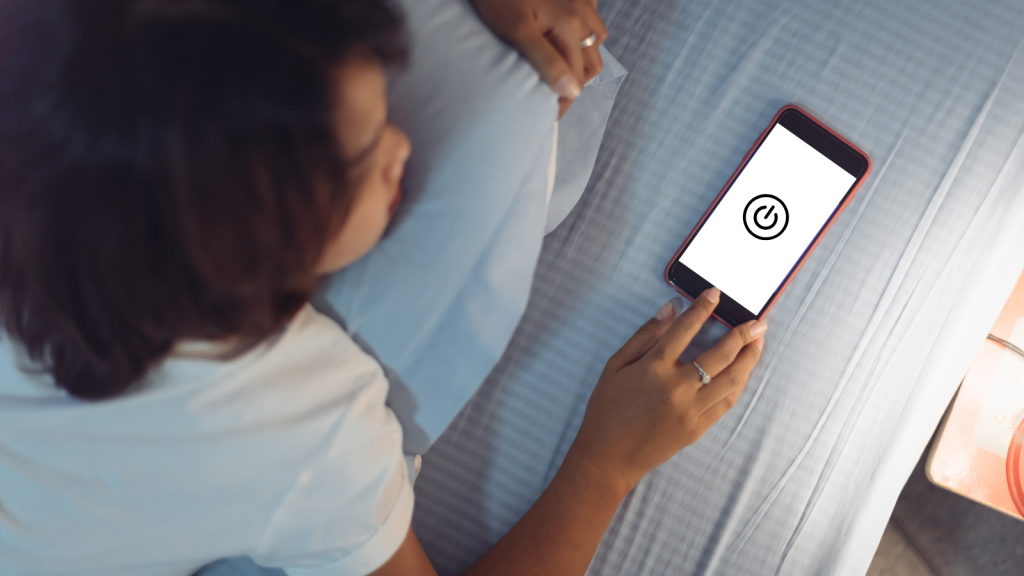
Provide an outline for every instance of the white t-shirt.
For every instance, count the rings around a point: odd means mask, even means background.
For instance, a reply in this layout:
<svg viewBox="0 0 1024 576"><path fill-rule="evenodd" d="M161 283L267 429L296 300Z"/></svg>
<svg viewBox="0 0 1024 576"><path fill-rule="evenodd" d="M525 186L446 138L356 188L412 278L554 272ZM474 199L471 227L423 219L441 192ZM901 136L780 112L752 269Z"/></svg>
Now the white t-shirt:
<svg viewBox="0 0 1024 576"><path fill-rule="evenodd" d="M73 574L115 576L184 576L217 558L249 554L260 564L283 567L292 575L362 575L379 567L397 550L410 526L413 494L402 453L402 431L391 410L385 406L388 384L378 363L362 351L336 323L306 306L283 331L229 362L172 357L152 370L139 391L104 402L82 402L55 389L45 374L27 374L19 369L18 348L7 338L0 340L0 575Z"/></svg>

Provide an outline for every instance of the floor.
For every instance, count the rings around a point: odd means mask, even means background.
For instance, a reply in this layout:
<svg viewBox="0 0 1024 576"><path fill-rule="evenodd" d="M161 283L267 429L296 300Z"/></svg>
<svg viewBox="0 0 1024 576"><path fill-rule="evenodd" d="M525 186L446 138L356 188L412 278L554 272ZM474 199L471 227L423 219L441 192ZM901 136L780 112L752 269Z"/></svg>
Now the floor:
<svg viewBox="0 0 1024 576"><path fill-rule="evenodd" d="M1010 517L940 488L930 483L924 475L924 462L930 449L929 445L902 491L868 572L868 576L1024 576L1024 522Z"/></svg>

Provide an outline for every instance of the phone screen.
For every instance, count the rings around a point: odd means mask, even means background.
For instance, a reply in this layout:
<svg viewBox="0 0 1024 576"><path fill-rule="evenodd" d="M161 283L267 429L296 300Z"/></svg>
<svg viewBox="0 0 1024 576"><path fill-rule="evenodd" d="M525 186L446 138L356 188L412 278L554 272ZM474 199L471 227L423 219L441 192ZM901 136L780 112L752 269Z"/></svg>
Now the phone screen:
<svg viewBox="0 0 1024 576"><path fill-rule="evenodd" d="M759 315L821 230L829 221L857 180L856 176L831 160L781 124L777 122L677 260L729 296L754 316Z"/></svg>

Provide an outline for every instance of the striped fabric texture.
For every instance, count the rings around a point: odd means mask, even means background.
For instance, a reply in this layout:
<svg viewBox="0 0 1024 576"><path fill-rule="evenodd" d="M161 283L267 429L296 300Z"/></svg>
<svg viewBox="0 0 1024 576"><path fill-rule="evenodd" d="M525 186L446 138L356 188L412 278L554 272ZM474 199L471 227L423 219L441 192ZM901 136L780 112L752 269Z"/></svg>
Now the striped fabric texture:
<svg viewBox="0 0 1024 576"><path fill-rule="evenodd" d="M418 481L414 527L441 574L455 574L478 558L527 510L553 475L579 427L586 402L605 361L673 292L661 279L664 266L774 113L787 102L799 104L870 153L875 170L771 312L764 355L739 402L704 438L646 477L621 507L590 568L591 575L686 575L864 574L895 500L990 325L1024 266L1024 34L1024 5L1016 0L602 0L599 7L611 31L606 45L629 72L619 92L592 177L579 204L545 240L527 309L506 352L481 389L426 454ZM690 355L710 346L725 330L710 324L698 337Z"/></svg>

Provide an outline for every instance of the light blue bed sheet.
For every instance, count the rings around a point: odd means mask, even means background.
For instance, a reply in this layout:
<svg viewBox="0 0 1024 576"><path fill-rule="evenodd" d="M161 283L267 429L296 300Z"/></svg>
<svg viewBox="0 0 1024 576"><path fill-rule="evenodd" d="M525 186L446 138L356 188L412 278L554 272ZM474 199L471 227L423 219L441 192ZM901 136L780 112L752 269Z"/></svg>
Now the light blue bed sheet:
<svg viewBox="0 0 1024 576"><path fill-rule="evenodd" d="M655 575L864 574L897 496L982 339L1024 266L1024 64L1021 52L1024 6L1019 0L976 2L945 0L602 0L599 7L611 31L607 44L630 72L618 95L593 176L579 205L544 243L527 311L502 359L482 388L427 454L416 487L415 529L441 574L455 574L488 549L531 505L555 472L581 421L586 401L606 358L673 293L661 279L666 262L777 109L790 102L802 105L868 151L876 170L771 312L764 356L737 406L700 441L645 478L619 510L589 571L595 575ZM697 349L710 345L723 331L711 325L698 337Z"/></svg>

